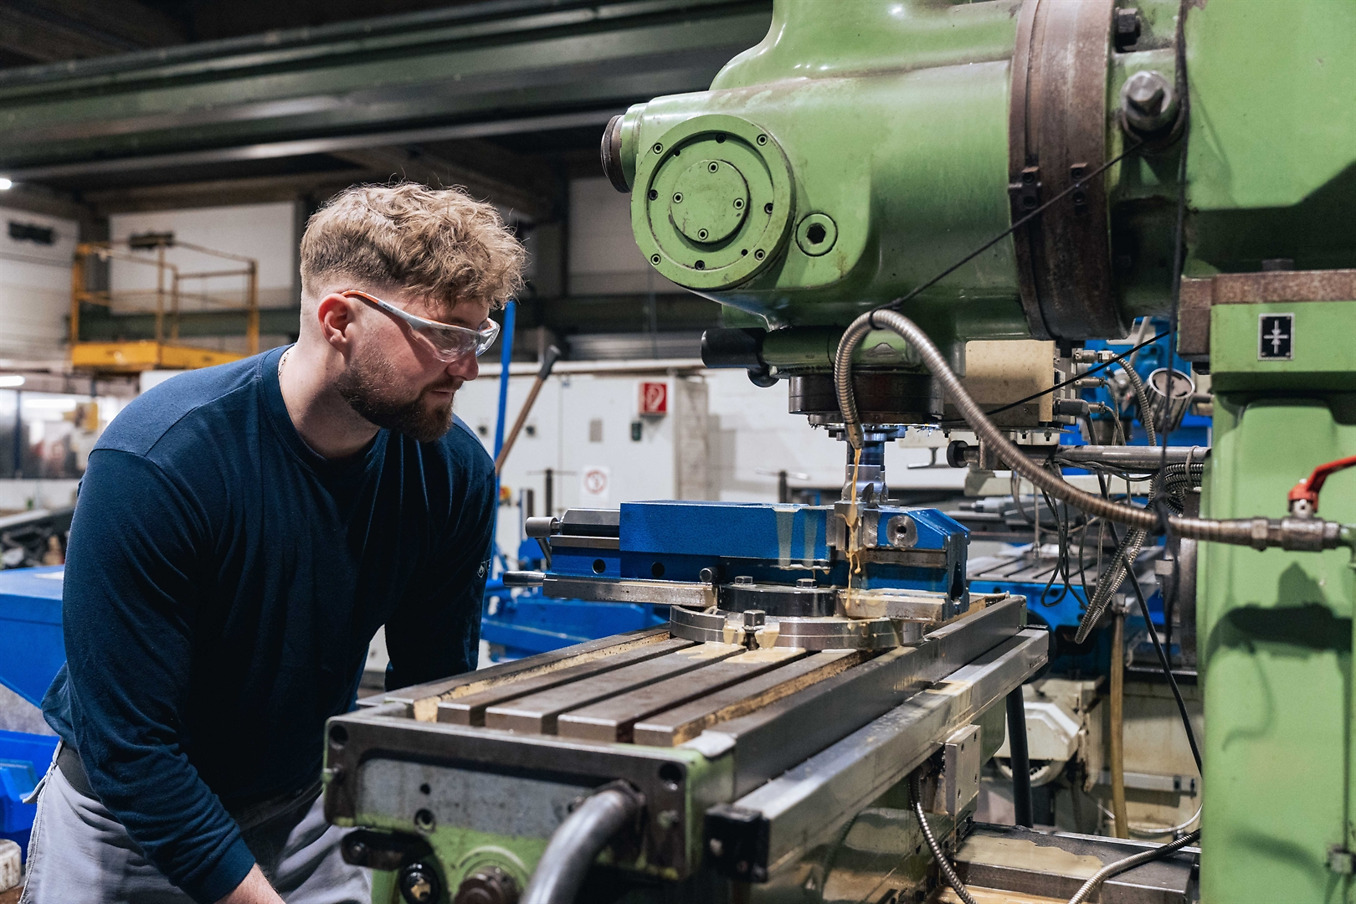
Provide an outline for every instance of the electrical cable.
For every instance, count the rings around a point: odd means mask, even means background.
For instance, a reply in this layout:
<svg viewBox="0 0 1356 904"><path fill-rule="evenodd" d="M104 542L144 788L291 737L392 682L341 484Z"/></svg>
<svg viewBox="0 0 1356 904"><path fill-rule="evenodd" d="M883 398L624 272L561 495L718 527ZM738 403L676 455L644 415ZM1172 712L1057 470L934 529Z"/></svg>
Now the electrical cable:
<svg viewBox="0 0 1356 904"><path fill-rule="evenodd" d="M1008 227L937 275L916 287L904 295L876 309L897 311L906 303L943 279L1042 213L1051 206L1074 192L1084 189L1086 182L1097 177L1141 146L1143 141L1136 141L1116 155L1082 178L1076 180L1069 186L1015 221Z"/></svg>
<svg viewBox="0 0 1356 904"><path fill-rule="evenodd" d="M954 867L942 849L929 825L921 803L921 783L916 771L910 780L910 789L912 801L912 808L926 842L946 880L965 904L976 904L975 900L956 872Z"/></svg>
<svg viewBox="0 0 1356 904"><path fill-rule="evenodd" d="M1190 834L1161 846L1109 864L1090 877L1067 904L1084 904L1093 891L1108 879L1141 865L1164 857L1200 839L1200 829Z"/></svg>
<svg viewBox="0 0 1356 904"><path fill-rule="evenodd" d="M1141 616L1145 619L1148 636L1157 654L1166 679L1176 702L1183 725L1198 773L1202 774L1202 758L1185 703L1171 668L1170 662L1160 641L1152 621L1145 596L1137 578L1132 572L1128 583L1135 595ZM1111 527L1113 538L1115 537L1115 528Z"/></svg>
<svg viewBox="0 0 1356 904"><path fill-rule="evenodd" d="M1054 385L1023 398L983 412L989 416L1001 413L1054 392L1091 375L1110 368L1120 356L1111 360L1094 366ZM1148 346L1169 335L1169 331L1164 331L1133 347L1123 354L1129 354ZM946 425L965 424L965 419L956 419L942 423Z"/></svg>
<svg viewBox="0 0 1356 904"><path fill-rule="evenodd" d="M1157 530L1165 525L1181 536L1264 549L1277 546L1297 550L1317 550L1356 545L1356 527L1316 518L1279 520L1263 518L1212 519L1164 514L1137 506L1114 504L1074 487L1023 454L985 414L967 391L937 346L912 320L894 311L877 309L859 316L845 331L835 355L835 389L848 441L856 449L862 448L864 436L851 381L852 356L867 334L884 327L900 335L917 351L923 364L950 397L980 440L991 447L998 458L1039 488L1093 516L1102 517L1145 530Z"/></svg>

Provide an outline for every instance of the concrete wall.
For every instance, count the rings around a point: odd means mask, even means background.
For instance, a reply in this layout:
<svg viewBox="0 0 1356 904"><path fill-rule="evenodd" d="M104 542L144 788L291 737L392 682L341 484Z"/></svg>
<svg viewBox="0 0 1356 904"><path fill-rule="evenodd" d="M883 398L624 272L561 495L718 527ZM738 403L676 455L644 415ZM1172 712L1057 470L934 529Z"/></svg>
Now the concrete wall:
<svg viewBox="0 0 1356 904"><path fill-rule="evenodd" d="M0 207L0 359L59 359L63 357L70 300L70 268L78 238L78 228L75 221ZM52 244L44 244L28 239L15 238L11 232L25 233L26 227L51 230Z"/></svg>

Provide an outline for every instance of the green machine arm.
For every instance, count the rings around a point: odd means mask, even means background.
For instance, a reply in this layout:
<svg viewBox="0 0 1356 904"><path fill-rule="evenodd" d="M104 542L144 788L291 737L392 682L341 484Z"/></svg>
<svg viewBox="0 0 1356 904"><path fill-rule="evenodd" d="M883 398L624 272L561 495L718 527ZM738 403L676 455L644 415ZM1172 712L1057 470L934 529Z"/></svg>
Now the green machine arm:
<svg viewBox="0 0 1356 904"><path fill-rule="evenodd" d="M655 99L613 120L603 140L604 167L616 187L631 192L635 239L659 273L729 307L731 325L843 328L856 315L904 294L987 241L1047 199L1074 187L1062 202L912 300L906 312L943 346L959 340L1027 337L1072 340L1123 336L1133 316L1166 311L1170 297L1182 103L1176 96L1176 3L1151 0L1128 10L1109 0L845 2L778 0L768 36L724 67L708 92ZM1356 12L1342 2L1291 4L1246 0L1195 11L1186 24L1194 131L1189 163L1188 275L1260 270L1264 260L1285 258L1302 270L1356 265L1343 212L1356 196L1349 107L1356 90L1356 66L1344 49ZM780 338L771 364L793 373L810 365ZM1125 159L1094 180L1087 174L1132 147Z"/></svg>
<svg viewBox="0 0 1356 904"><path fill-rule="evenodd" d="M841 418L829 384L839 336L860 314L913 294L898 310L920 326L959 369L965 340L1035 337L1065 342L1122 336L1135 316L1178 309L1178 352L1213 374L1217 410L1201 515L1211 519L1285 518L1288 490L1313 468L1356 451L1356 60L1356 5L1344 0L1196 0L989 0L985 2L776 0L772 26L763 42L730 61L707 92L656 99L612 120L603 140L604 169L618 190L631 192L635 240L660 274L725 306L728 329L707 334L707 364L746 367L759 379L792 378L792 410ZM1206 716L1202 898L1206 903L1351 901L1356 893L1356 728L1351 656L1356 582L1347 551L1260 550L1206 543L1199 554L1199 633ZM868 334L852 358L854 370L895 378L862 407L865 422L914 423L936 420L941 406L914 350L890 332ZM1324 492L1324 512L1348 525L1356 520L1356 485L1339 474ZM990 241L990 247L926 285ZM1173 284L1180 247L1182 283Z"/></svg>

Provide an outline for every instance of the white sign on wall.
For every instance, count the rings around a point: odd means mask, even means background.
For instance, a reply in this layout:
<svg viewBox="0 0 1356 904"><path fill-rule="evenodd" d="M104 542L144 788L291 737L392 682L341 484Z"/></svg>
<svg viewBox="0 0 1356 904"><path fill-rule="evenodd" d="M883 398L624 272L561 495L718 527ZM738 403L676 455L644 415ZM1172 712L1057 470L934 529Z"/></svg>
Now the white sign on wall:
<svg viewBox="0 0 1356 904"><path fill-rule="evenodd" d="M581 507L591 507L606 506L609 500L611 477L610 467L590 465L582 468L580 472L580 481L579 498Z"/></svg>

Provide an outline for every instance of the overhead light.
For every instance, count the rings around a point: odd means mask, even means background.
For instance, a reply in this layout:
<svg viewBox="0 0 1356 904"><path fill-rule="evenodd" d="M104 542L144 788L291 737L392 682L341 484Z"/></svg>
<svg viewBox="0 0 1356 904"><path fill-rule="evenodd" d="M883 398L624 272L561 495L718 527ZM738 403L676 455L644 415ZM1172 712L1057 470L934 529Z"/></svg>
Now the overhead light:
<svg viewBox="0 0 1356 904"><path fill-rule="evenodd" d="M4 177L0 177L0 190L8 190L13 187L13 183L11 179Z"/></svg>
<svg viewBox="0 0 1356 904"><path fill-rule="evenodd" d="M0 388L16 388L25 384L25 377L22 375L0 375Z"/></svg>

